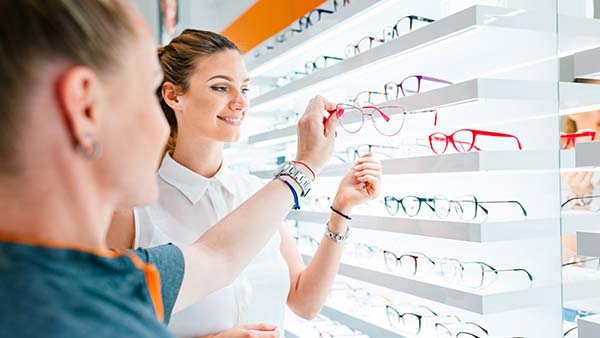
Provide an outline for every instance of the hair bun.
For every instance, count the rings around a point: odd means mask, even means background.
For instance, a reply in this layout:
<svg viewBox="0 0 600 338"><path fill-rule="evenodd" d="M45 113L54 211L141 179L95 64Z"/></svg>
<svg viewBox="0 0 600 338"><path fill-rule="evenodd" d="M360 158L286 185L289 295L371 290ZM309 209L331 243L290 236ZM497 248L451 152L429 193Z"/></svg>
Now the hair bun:
<svg viewBox="0 0 600 338"><path fill-rule="evenodd" d="M165 48L167 46L161 46L157 48L157 52L159 59L164 54Z"/></svg>

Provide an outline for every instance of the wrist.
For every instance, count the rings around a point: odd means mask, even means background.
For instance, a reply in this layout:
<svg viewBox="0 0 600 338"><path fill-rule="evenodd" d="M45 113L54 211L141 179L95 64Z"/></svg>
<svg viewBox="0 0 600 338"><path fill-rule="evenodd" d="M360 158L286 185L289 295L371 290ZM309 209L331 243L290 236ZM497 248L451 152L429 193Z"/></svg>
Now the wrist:
<svg viewBox="0 0 600 338"><path fill-rule="evenodd" d="M354 206L349 202L342 198L337 195L336 195L333 200L332 205L333 208L342 213L346 215L350 215Z"/></svg>
<svg viewBox="0 0 600 338"><path fill-rule="evenodd" d="M296 165L300 170L308 176L306 177L314 178L317 175L321 168L317 166L311 161L306 159L302 156L298 156L293 162L301 162L307 166L306 168L305 166L300 164L296 164ZM313 172L314 174L315 176L313 176Z"/></svg>

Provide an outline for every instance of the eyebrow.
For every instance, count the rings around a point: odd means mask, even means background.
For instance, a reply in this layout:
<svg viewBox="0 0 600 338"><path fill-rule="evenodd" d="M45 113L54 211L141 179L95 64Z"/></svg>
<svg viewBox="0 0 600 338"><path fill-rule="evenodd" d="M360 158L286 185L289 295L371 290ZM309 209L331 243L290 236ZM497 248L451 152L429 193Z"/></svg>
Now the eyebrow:
<svg viewBox="0 0 600 338"><path fill-rule="evenodd" d="M226 80L230 82L234 82L232 78L224 75L215 75L207 80L207 82L212 80L214 79L218 79L218 78ZM250 80L251 79L247 78L242 82L249 82Z"/></svg>

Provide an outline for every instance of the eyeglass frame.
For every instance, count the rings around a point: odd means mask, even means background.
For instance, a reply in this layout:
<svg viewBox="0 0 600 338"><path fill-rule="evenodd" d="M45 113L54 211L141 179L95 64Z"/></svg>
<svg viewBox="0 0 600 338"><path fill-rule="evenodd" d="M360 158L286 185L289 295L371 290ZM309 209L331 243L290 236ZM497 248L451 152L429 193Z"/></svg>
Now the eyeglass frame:
<svg viewBox="0 0 600 338"><path fill-rule="evenodd" d="M530 285L533 285L534 280L532 274L527 270L523 268L501 269L497 269L488 264L484 262L478 261L473 261L463 262L457 259L453 258L428 258L431 260L441 260L439 265L442 270L443 264L440 263L444 260L456 262L460 268L459 273L460 279L463 284L468 287L476 289L482 289L486 288L494 282L498 278L499 272L522 272L526 274L530 282ZM483 267L482 271L481 282L479 286L474 287L465 283L464 279L463 274L465 270L464 266L468 264L477 264ZM485 275L486 272L490 272L494 273L494 280L486 285L484 285ZM443 269L441 272L443 278ZM445 280L450 283L452 282Z"/></svg>
<svg viewBox="0 0 600 338"><path fill-rule="evenodd" d="M342 58L333 56L321 55L323 56L319 56L313 61L307 61L305 64L305 69L308 74L311 74L322 68L317 67L316 61L320 58L324 58L325 68L327 67L327 60L333 60L340 61L345 60ZM310 69L308 68L312 66Z"/></svg>
<svg viewBox="0 0 600 338"><path fill-rule="evenodd" d="M481 338L478 336L476 336L472 333L464 331L459 331L455 334L453 334L451 330L448 328L447 323L441 323L437 322L439 323L435 323L434 327L436 332L436 336L438 336L439 337L437 329L438 327L442 327L452 336L456 338L460 338L458 336L462 334L469 334L478 338ZM463 322L459 319L458 323L455 324L460 325L472 325L482 330L486 336L489 334L489 331L480 325L474 322Z"/></svg>
<svg viewBox="0 0 600 338"><path fill-rule="evenodd" d="M591 137L590 141L594 141L595 139L596 131L591 129L584 129L578 131L574 133L567 133L561 132L560 134L560 138L562 139L566 139L562 149L568 149L569 145L570 145L574 146L576 142L576 139L580 137Z"/></svg>
<svg viewBox="0 0 600 338"><path fill-rule="evenodd" d="M406 77L399 83L393 82L389 82L384 85L384 95L388 101L399 98L400 91L405 98L407 96L403 85L405 81L411 78L417 78L417 90L414 94L420 93L420 89L422 80L423 80L451 85L453 83L449 81L433 77L422 75L411 75ZM395 98L388 97L388 85L394 85L396 88L396 93Z"/></svg>
<svg viewBox="0 0 600 338"><path fill-rule="evenodd" d="M478 135L487 136L498 137L511 138L516 139L519 150L522 150L523 148L521 143L517 136L505 133L494 132L472 129L459 129L449 135L439 132L434 133L429 136L429 141L431 149L434 153L439 155L444 154L447 150L449 142L451 143L457 152L469 152L473 149L479 151L482 150L475 145L476 139ZM462 143L468 143L461 141L454 141L454 135L459 132L468 131L472 133L473 137L473 140L468 149L464 151L459 150L455 142ZM444 136L445 144L444 150L440 154L436 151L433 145L433 138L438 135Z"/></svg>
<svg viewBox="0 0 600 338"><path fill-rule="evenodd" d="M439 219L446 219L440 217L436 211L435 204L429 204L434 203L437 198L443 198L449 202L449 208L454 203L460 205L460 201L449 199L442 195L436 195L432 198L425 198L412 195L408 195L398 199L395 196L389 195L384 198L384 204L386 205L386 209L391 216L395 216L400 208L396 207L394 213L391 212L387 201L392 200L399 204L406 215L410 217L414 217L418 215L421 209L422 204L426 204ZM484 201L479 201L475 195L462 195L461 197L472 197L475 204L475 216L471 219L462 219L465 220L471 221L477 218L477 211L480 207L484 211L486 215L489 215L489 210L480 204L517 204L520 208L524 216L527 216L527 212L523 205L518 200L506 200ZM413 215L408 214L406 208L402 202L405 198L412 198L416 198L419 202L419 206L416 213Z"/></svg>
<svg viewBox="0 0 600 338"><path fill-rule="evenodd" d="M401 17L401 18L397 20L395 25L391 27L392 31L392 35L391 37L392 39L396 38L400 36L398 29L398 25L399 25L401 21L408 18L410 20L409 23L409 30L407 33L412 31L413 29L413 24L414 20L429 23L436 22L434 21L436 20L428 18L415 15L409 15L407 16Z"/></svg>
<svg viewBox="0 0 600 338"><path fill-rule="evenodd" d="M434 109L429 110L413 111L407 111L401 106L383 106L379 107L372 105L359 107L348 104L338 104L336 107L336 111L339 125L347 132L353 134L357 133L361 130L364 125L365 121L365 116L369 116L371 119L376 130L382 135L390 137L398 135L403 128L405 121L406 114L407 115L426 113L435 113L434 122L434 126L437 125L437 116L438 112ZM375 120L373 116L373 112L369 113L365 113L364 109L372 109L373 111L377 111L386 122L390 122L390 117L381 110L386 108L397 109L402 109L403 118L402 123L399 128L395 133L391 134L385 134L379 130L375 124ZM344 106L348 106L352 109L355 109L361 112L361 124L359 128L355 131L350 131L344 127L340 119L343 114L345 110L339 107L343 105Z"/></svg>
<svg viewBox="0 0 600 338"><path fill-rule="evenodd" d="M568 199L564 202L561 205L561 209L566 206L569 202L571 202L575 200L581 200L582 202L581 206L582 205L587 205L591 203L591 201L588 203L587 204L583 203L583 199L589 199L600 198L600 195L581 195L583 196L578 196L572 197Z"/></svg>
<svg viewBox="0 0 600 338"><path fill-rule="evenodd" d="M371 36L365 36L358 40L359 41L355 44L350 44L345 47L345 54L347 58L348 58L359 55L363 52L359 48L360 43L365 39L369 39L369 48L366 50L369 50L373 48L373 42L377 42L381 44L382 44L388 41L384 38L379 38ZM349 47L352 48L352 54L349 54L348 51Z"/></svg>

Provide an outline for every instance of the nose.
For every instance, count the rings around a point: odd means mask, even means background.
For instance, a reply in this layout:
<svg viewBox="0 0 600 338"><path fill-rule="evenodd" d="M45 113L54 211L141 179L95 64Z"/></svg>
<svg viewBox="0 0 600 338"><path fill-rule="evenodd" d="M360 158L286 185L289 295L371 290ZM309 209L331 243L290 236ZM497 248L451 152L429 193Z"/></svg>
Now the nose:
<svg viewBox="0 0 600 338"><path fill-rule="evenodd" d="M243 111L247 110L248 106L248 98L243 94L241 90L237 90L235 96L230 103L230 107L232 110L239 111Z"/></svg>

